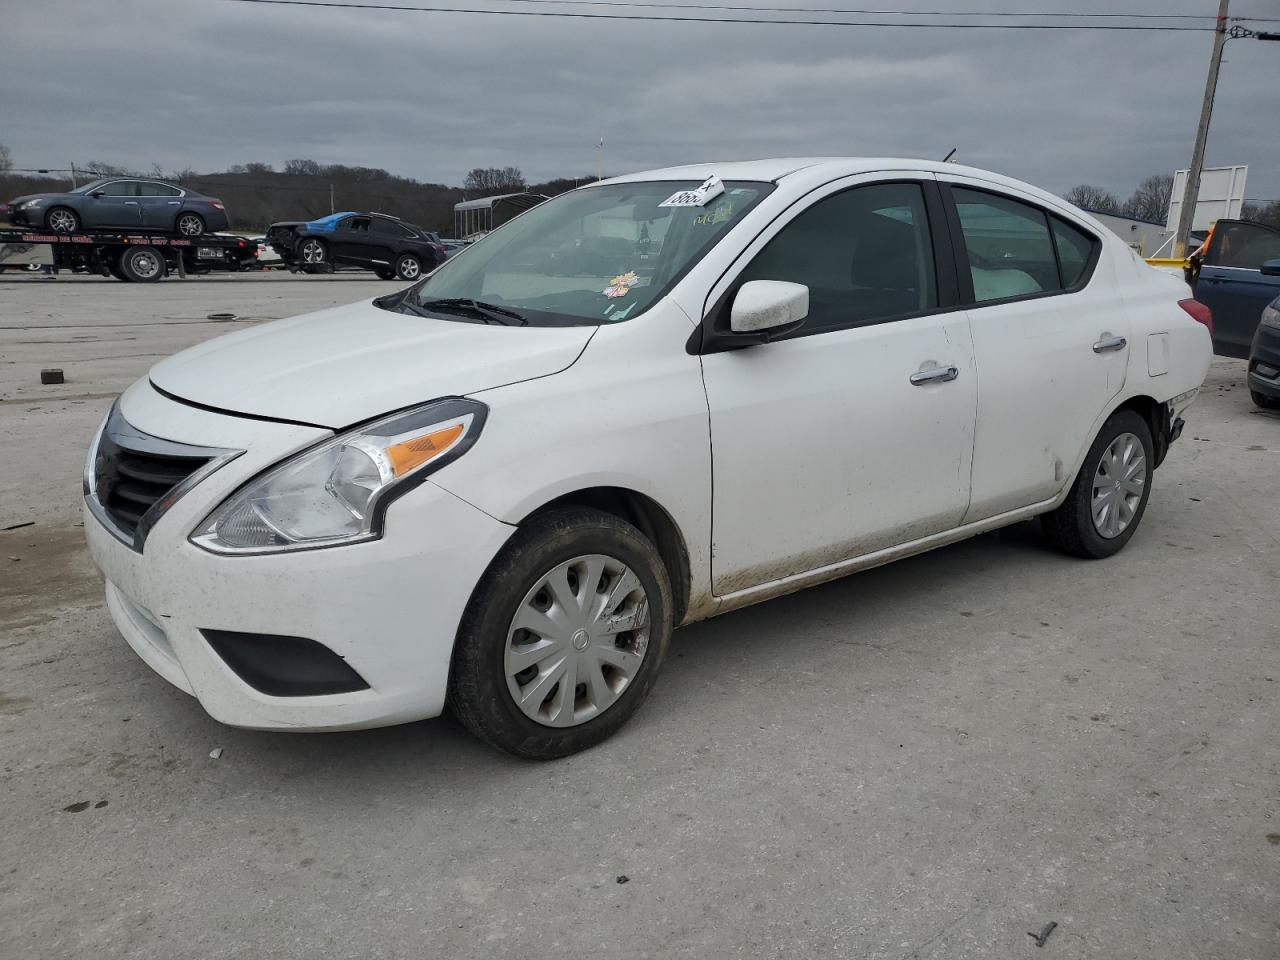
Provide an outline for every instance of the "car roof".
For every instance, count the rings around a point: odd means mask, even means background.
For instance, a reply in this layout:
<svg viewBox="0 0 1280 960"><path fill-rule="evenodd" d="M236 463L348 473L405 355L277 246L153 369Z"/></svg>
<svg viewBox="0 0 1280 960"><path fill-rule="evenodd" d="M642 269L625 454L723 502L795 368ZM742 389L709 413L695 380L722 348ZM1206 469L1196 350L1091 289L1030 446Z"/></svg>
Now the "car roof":
<svg viewBox="0 0 1280 960"><path fill-rule="evenodd" d="M714 175L724 180L777 182L801 172L828 175L832 178L882 170L961 173L980 176L985 179L1006 180L1000 175L954 163L914 158L870 157L794 157L740 161L715 161L644 171L604 180L603 184L661 180L702 180ZM1008 180L1011 185L1018 181Z"/></svg>

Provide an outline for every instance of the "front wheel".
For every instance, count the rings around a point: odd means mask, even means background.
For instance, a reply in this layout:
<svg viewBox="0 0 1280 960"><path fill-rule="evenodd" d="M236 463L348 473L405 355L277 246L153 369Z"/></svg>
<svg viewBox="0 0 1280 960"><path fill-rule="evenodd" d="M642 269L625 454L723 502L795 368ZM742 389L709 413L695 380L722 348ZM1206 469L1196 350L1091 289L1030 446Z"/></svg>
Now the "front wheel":
<svg viewBox="0 0 1280 960"><path fill-rule="evenodd" d="M306 267L316 267L325 263L327 259L327 250L323 241L313 237L309 237L304 240L299 248L299 258Z"/></svg>
<svg viewBox="0 0 1280 960"><path fill-rule="evenodd" d="M1096 438L1066 499L1058 508L1042 517L1042 526L1048 538L1066 552L1084 558L1099 559L1113 555L1121 550L1133 535L1144 513L1150 491L1155 459L1150 427L1145 419L1132 410L1120 410L1107 419Z"/></svg>
<svg viewBox="0 0 1280 960"><path fill-rule="evenodd" d="M58 206L50 209L46 215L45 222L46 228L54 233L65 234L75 233L80 227L80 222L76 212L66 207Z"/></svg>
<svg viewBox="0 0 1280 960"><path fill-rule="evenodd" d="M473 594L459 629L450 677L449 702L454 713L469 730L492 745L522 757L542 760L566 756L601 742L620 728L643 702L657 677L673 628L673 600L668 574L655 547L638 529L613 515L590 509L567 509L539 516L522 527L493 562Z"/></svg>

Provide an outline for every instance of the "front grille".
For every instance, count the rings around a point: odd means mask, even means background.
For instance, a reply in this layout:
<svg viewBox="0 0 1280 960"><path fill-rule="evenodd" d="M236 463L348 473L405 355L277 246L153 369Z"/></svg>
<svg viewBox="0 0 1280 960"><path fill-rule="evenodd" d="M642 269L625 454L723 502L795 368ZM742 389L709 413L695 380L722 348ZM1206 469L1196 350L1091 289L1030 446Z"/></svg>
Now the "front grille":
<svg viewBox="0 0 1280 960"><path fill-rule="evenodd" d="M110 413L96 442L93 459L86 473L86 495L99 518L123 540L139 552L151 526L192 484L211 469L215 461L222 462L239 452L177 443L142 433L125 421L117 405Z"/></svg>
<svg viewBox="0 0 1280 960"><path fill-rule="evenodd" d="M131 537L136 536L141 520L148 510L209 461L210 457L175 457L128 449L104 435L100 443L96 460L96 485L100 503L117 526Z"/></svg>

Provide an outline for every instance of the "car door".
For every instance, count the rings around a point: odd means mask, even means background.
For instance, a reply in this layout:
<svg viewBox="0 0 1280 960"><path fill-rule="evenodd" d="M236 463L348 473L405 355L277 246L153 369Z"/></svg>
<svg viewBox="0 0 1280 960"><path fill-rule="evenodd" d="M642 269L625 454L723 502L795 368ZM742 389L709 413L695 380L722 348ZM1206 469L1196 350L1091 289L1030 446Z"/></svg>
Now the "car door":
<svg viewBox="0 0 1280 960"><path fill-rule="evenodd" d="M396 257L396 245L403 243L405 229L395 221L373 216L370 223L366 256L371 265L376 267L383 266L389 267L394 264Z"/></svg>
<svg viewBox="0 0 1280 960"><path fill-rule="evenodd" d="M961 295L967 303L979 380L970 508L964 521L973 522L1053 498L1062 489L1092 436L1094 424L1123 385L1128 361L1129 322L1110 262L1101 260L1102 241L1081 225L1028 199L981 182L940 175L958 258Z"/></svg>
<svg viewBox="0 0 1280 960"><path fill-rule="evenodd" d="M143 226L152 229L171 231L175 229L175 222L182 203L183 191L175 187L158 182L142 181L139 185L139 204Z"/></svg>
<svg viewBox="0 0 1280 960"><path fill-rule="evenodd" d="M92 192L84 206L82 222L85 227L99 228L136 229L142 224L138 196L138 182L130 180L119 180L106 183Z"/></svg>
<svg viewBox="0 0 1280 960"><path fill-rule="evenodd" d="M1209 307L1213 318L1215 352L1227 356L1246 358L1263 309L1280 293L1280 277L1264 275L1259 271L1263 262L1280 258L1280 231L1258 223L1224 220L1216 224L1195 285L1195 298Z"/></svg>
<svg viewBox="0 0 1280 960"><path fill-rule="evenodd" d="M336 226L330 242L334 261L361 266L370 266L370 250L369 239L371 218L367 216L353 216L340 221Z"/></svg>
<svg viewBox="0 0 1280 960"><path fill-rule="evenodd" d="M703 354L713 453L713 589L721 596L951 529L960 522L968 503L977 382L966 315L953 309L956 282L933 180L885 182L864 176L842 181L812 195L756 238L712 292L715 301L704 323L724 331L734 295L744 281L766 279L803 283L809 288L809 316L795 333L766 344Z"/></svg>

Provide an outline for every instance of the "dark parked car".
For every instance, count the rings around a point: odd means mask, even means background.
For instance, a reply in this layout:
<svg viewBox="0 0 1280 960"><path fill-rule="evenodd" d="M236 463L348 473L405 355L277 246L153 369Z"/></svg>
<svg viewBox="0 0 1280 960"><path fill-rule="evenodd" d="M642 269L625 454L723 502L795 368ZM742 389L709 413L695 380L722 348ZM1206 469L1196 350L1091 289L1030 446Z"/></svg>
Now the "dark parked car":
<svg viewBox="0 0 1280 960"><path fill-rule="evenodd" d="M57 233L73 233L80 230L109 229L173 232L189 236L226 229L229 223L222 202L189 189L156 180L128 178L109 178L94 181L69 192L31 195L18 198L7 204L9 220L15 225L35 227Z"/></svg>
<svg viewBox="0 0 1280 960"><path fill-rule="evenodd" d="M1248 384L1253 402L1263 409L1280 410L1280 295L1263 310L1252 341L1248 369ZM1280 275L1280 261L1269 261L1268 265Z"/></svg>
<svg viewBox="0 0 1280 960"><path fill-rule="evenodd" d="M266 241L290 267L313 271L329 269L336 265L349 265L371 269L384 279L416 280L445 261L448 256L435 233L384 214L344 212L309 222L289 221L272 224L266 233Z"/></svg>
<svg viewBox="0 0 1280 960"><path fill-rule="evenodd" d="M1208 306L1212 314L1215 354L1246 359L1263 310L1280 292L1280 230L1260 223L1238 220L1219 220L1215 225L1193 284L1195 299Z"/></svg>

